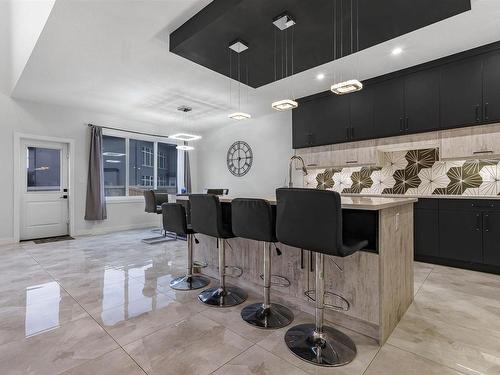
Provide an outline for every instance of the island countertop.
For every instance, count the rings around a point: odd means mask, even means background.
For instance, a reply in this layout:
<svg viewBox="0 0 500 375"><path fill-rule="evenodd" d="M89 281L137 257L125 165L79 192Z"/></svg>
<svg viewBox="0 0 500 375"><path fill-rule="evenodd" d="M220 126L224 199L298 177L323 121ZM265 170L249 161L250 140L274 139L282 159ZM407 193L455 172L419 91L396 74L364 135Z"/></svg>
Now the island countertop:
<svg viewBox="0 0 500 375"><path fill-rule="evenodd" d="M342 209L352 209L376 211L412 203L416 203L418 199L414 197L402 198L376 197L359 196L341 196ZM219 196L220 201L224 203L230 203L233 199L240 198L236 196ZM254 197L244 197L247 198L260 198L265 199L272 204L276 204L276 197ZM190 196L186 195L179 195L176 200L188 200Z"/></svg>

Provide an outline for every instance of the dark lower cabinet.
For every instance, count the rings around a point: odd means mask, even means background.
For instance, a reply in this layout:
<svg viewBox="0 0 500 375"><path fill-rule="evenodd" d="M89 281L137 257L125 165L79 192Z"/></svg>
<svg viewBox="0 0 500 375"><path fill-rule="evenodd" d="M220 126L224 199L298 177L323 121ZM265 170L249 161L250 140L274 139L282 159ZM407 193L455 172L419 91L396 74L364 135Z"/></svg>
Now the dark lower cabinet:
<svg viewBox="0 0 500 375"><path fill-rule="evenodd" d="M483 251L484 263L496 266L500 266L500 213L492 212L484 212L483 215Z"/></svg>
<svg viewBox="0 0 500 375"><path fill-rule="evenodd" d="M419 199L414 208L414 251L416 260L478 270L500 274L500 246L499 242L500 226L500 200L452 199L439 199Z"/></svg>
<svg viewBox="0 0 500 375"><path fill-rule="evenodd" d="M439 247L439 256L443 258L468 262L482 263L482 216L480 211L439 210L439 230L440 234Z"/></svg>

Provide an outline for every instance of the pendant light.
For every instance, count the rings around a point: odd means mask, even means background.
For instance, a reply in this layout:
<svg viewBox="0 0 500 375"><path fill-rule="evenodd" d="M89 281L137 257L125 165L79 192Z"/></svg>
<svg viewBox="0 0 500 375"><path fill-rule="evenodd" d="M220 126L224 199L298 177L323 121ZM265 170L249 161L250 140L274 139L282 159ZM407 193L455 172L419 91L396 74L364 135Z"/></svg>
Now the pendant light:
<svg viewBox="0 0 500 375"><path fill-rule="evenodd" d="M236 40L230 44L229 49L229 64L230 86L230 102L231 100L231 84L232 76L231 51L237 52L238 69L237 73L238 77L238 111L230 114L229 113L228 117L235 120L243 120L250 119L251 115L247 113L241 111L241 62L240 57L242 52L248 50L248 45L240 40Z"/></svg>
<svg viewBox="0 0 500 375"><path fill-rule="evenodd" d="M357 79L352 79L336 83L331 86L331 91L338 95L342 95L352 93L363 89L363 84ZM353 14L353 0L350 0L350 54L353 54L354 50L354 42L353 27L354 23ZM334 45L334 61L336 58L336 54L337 50L336 45L336 32L337 28L336 21L337 0L334 0L334 17L333 24L334 32L333 36L334 40L333 47ZM356 50L359 51L359 10L358 12L359 5L358 0L356 0ZM340 32L341 42L341 57L343 57L343 34L344 36L343 27L343 0L340 0L341 33Z"/></svg>
<svg viewBox="0 0 500 375"><path fill-rule="evenodd" d="M274 34L274 59L275 81L277 80L277 30L278 29L282 38L281 53L281 78L288 78L288 29L291 28L291 74L293 77L294 61L294 52L293 48L294 44L294 37L293 26L297 23L288 13L284 13L273 19L273 24L276 28ZM298 102L291 98L276 101L271 104L272 108L278 111L287 111L298 107ZM283 48L283 37L285 40L285 48ZM285 69L283 66L285 63Z"/></svg>

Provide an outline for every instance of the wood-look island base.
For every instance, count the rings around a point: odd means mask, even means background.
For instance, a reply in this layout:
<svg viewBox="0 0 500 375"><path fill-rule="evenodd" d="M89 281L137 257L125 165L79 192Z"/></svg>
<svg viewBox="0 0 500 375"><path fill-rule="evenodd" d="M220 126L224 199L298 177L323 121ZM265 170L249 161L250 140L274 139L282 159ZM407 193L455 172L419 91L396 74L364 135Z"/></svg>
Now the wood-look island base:
<svg viewBox="0 0 500 375"><path fill-rule="evenodd" d="M351 221L353 210L360 210L370 216L375 215L376 219L372 222L375 241L367 251L361 251L345 258L327 256L325 268L325 290L339 294L349 301L350 309L346 312L325 310L325 319L373 338L381 344L385 342L413 300L414 293L413 280L413 204L417 200L412 198L394 198L342 197L342 206ZM314 289L314 253L277 243L282 253L280 257L273 248L271 273L282 276L291 282L289 286L272 286L271 299L286 306L310 313L314 313L314 304L304 295L305 291ZM227 282L262 295L263 243L240 238L234 238L227 241L226 254L226 265L241 267L243 274L238 278L229 277ZM216 239L198 233L199 244L194 247L194 258L209 264L201 272L215 278L218 277L218 255ZM228 197L221 197L221 203L227 203L232 199ZM333 304L338 302L327 296L326 302ZM184 200L188 197L178 197L178 200ZM274 199L268 199L271 203L275 203Z"/></svg>

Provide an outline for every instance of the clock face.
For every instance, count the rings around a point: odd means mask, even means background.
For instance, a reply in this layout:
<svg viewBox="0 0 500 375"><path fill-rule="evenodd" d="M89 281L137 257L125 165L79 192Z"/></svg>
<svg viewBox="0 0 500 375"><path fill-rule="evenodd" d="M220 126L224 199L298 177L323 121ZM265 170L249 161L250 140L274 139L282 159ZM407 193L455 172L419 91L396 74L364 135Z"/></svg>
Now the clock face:
<svg viewBox="0 0 500 375"><path fill-rule="evenodd" d="M253 154L251 148L246 142L242 141L237 141L231 145L227 153L227 166L229 170L234 176L241 177L248 173L252 165L253 158Z"/></svg>

